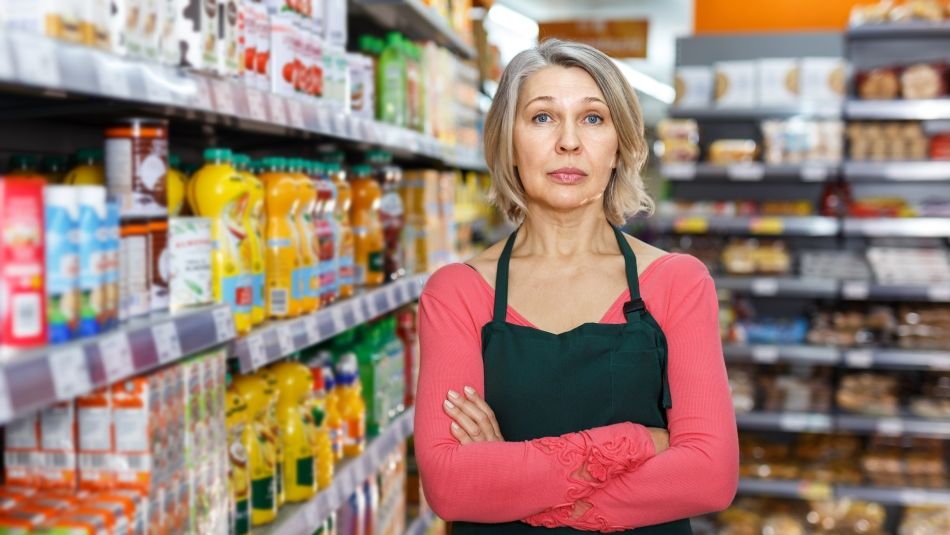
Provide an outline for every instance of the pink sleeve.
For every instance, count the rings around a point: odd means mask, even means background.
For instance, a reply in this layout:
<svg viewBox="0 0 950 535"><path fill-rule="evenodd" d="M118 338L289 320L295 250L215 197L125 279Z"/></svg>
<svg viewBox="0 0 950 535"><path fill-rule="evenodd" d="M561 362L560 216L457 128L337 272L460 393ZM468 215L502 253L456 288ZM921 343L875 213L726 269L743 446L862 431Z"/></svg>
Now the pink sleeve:
<svg viewBox="0 0 950 535"><path fill-rule="evenodd" d="M460 393L465 385L484 393L481 347L481 328L486 320L484 312L477 310L476 303L485 299L471 283L466 266L454 265L439 271L428 282L419 306L421 362L415 417L415 447L425 494L433 510L444 520L492 523L516 521L550 508L584 499L620 473L631 471L655 454L652 438L642 425L623 423L562 436L524 442L496 442L461 445L450 433L450 420L441 407L450 388Z"/></svg>
<svg viewBox="0 0 950 535"><path fill-rule="evenodd" d="M643 463L637 470L619 475L587 498L526 518L525 523L549 527L564 526L602 532L618 531L678 520L725 509L734 498L738 479L738 442L735 418L725 370L718 327L718 301L713 281L703 267L701 279L693 284L673 285L664 329L669 345L668 373L673 404L668 414L671 447Z"/></svg>

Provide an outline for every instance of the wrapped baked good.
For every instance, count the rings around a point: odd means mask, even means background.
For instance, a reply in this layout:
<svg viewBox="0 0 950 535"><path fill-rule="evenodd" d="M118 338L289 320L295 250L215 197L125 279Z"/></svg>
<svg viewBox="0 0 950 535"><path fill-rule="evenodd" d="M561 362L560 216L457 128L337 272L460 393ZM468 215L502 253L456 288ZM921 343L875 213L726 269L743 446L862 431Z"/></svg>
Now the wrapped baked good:
<svg viewBox="0 0 950 535"><path fill-rule="evenodd" d="M946 70L943 65L917 64L905 68L900 75L901 96L905 99L934 99L946 95Z"/></svg>
<svg viewBox="0 0 950 535"><path fill-rule="evenodd" d="M887 21L890 8L890 3L880 2L876 4L857 5L852 8L849 20L849 26L854 27L873 24L880 24Z"/></svg>
<svg viewBox="0 0 950 535"><path fill-rule="evenodd" d="M894 6L889 12L889 20L893 22L903 22L920 21L938 23L942 21L944 17L944 8L939 0L908 0L902 4Z"/></svg>
<svg viewBox="0 0 950 535"><path fill-rule="evenodd" d="M890 100L898 98L901 88L898 75L896 69L888 67L875 69L867 72L859 73L857 81L857 87L858 95L861 99L870 100Z"/></svg>
<svg viewBox="0 0 950 535"><path fill-rule="evenodd" d="M714 141L709 146L708 153L708 159L710 163L718 165L727 165L754 161L757 157L758 147L755 141L750 139L724 139Z"/></svg>
<svg viewBox="0 0 950 535"><path fill-rule="evenodd" d="M881 416L897 416L899 409L896 378L889 375L870 373L857 373L843 376L836 395L836 400L839 407L845 410L858 413Z"/></svg>

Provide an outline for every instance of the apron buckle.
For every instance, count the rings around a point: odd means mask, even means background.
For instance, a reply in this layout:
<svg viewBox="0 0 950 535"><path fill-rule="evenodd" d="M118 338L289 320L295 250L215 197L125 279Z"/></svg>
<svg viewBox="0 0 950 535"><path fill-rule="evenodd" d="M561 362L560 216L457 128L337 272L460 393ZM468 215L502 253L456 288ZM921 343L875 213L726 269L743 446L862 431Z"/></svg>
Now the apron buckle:
<svg viewBox="0 0 950 535"><path fill-rule="evenodd" d="M641 297L633 300L626 302L623 307L623 311L626 316L635 312L640 312L645 310L645 304Z"/></svg>

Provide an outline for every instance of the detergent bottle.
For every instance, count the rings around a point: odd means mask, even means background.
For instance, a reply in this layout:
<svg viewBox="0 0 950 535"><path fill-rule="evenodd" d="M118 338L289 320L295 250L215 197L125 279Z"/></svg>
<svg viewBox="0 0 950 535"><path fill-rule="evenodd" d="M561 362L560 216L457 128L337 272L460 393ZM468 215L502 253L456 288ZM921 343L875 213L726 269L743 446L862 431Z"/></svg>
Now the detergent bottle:
<svg viewBox="0 0 950 535"><path fill-rule="evenodd" d="M76 164L66 175L63 180L65 185L105 185L106 181L103 163L103 153L102 149L84 149L76 152Z"/></svg>
<svg viewBox="0 0 950 535"><path fill-rule="evenodd" d="M230 149L212 148L204 151L205 164L194 175L188 185L189 204L198 216L210 218L212 222L212 238L215 244L212 259L212 282L216 300L231 305L237 332L245 335L251 328L252 293L249 268L244 265L241 251L248 234L243 224L249 196L247 183L232 165L232 155Z"/></svg>
<svg viewBox="0 0 950 535"><path fill-rule="evenodd" d="M250 158L246 155L235 155L234 160L235 166L241 176L245 179L248 189L248 206L245 211L243 224L247 233L247 238L244 242L242 252L245 263L250 269L252 297L251 320L253 326L262 323L265 318L264 283L265 275L265 264L263 243L261 237L260 214L263 210L264 196L264 191L262 183L250 170Z"/></svg>
<svg viewBox="0 0 950 535"><path fill-rule="evenodd" d="M258 438L253 431L254 422L250 421L248 417L247 405L242 395L232 386L227 389L225 400L226 409L227 447L229 459L229 482L232 498L232 534L241 535L249 533L251 518L250 504L251 500L251 471L260 467L260 458L255 459L259 464L255 467L250 466L249 452L256 447L256 454L261 452L259 443L252 445L252 441L257 442Z"/></svg>
<svg viewBox="0 0 950 535"><path fill-rule="evenodd" d="M307 313L315 311L319 305L320 284L317 258L314 253L315 249L314 243L316 239L312 216L316 199L316 190L309 175L310 170L308 161L301 159L292 159L291 164L291 170L294 174L297 182L299 203L295 218L298 232L302 271L300 276L301 292L303 299L302 313Z"/></svg>
<svg viewBox="0 0 950 535"><path fill-rule="evenodd" d="M381 285L384 280L384 236L379 213L382 192L380 186L372 177L372 168L368 165L355 165L352 170L351 184L352 192L352 205L350 209L350 221L352 225L355 247L354 261L355 265L355 285L359 287L371 287Z"/></svg>
<svg viewBox="0 0 950 535"><path fill-rule="evenodd" d="M335 255L337 263L337 279L338 297L343 298L351 297L354 292L354 285L355 269L354 262L355 248L354 237L350 217L350 210L352 202L352 191L346 178L346 173L339 163L329 163L326 167L332 189L331 207L334 235Z"/></svg>
<svg viewBox="0 0 950 535"><path fill-rule="evenodd" d="M366 439L366 404L362 396L356 356L349 352L340 356L337 368L340 383L337 388L340 392L340 412L345 424L345 431L343 449L344 457L350 458L360 456L365 449Z"/></svg>
<svg viewBox="0 0 950 535"><path fill-rule="evenodd" d="M269 368L262 368L254 374L265 381L265 396L268 402L264 420L265 424L262 432L271 450L274 454L276 469L275 483L276 491L276 501L278 506L282 506L286 500L283 477L284 465L284 455L282 443L280 436L280 427L277 415L277 405L279 398L278 386L276 377Z"/></svg>
<svg viewBox="0 0 950 535"><path fill-rule="evenodd" d="M246 407L247 420L250 428L245 444L248 455L248 468L250 472L250 509L251 525L257 526L273 521L277 513L277 460L274 450L268 442L267 433L269 425L268 419L269 401L266 391L268 386L263 379L255 375L240 375L233 378L230 390L240 395Z"/></svg>
<svg viewBox="0 0 950 535"><path fill-rule="evenodd" d="M331 440L333 454L336 461L342 460L344 456L343 451L343 447L345 432L345 424L340 409L340 398L335 375L331 364L329 358L325 358L322 370L326 395L325 416L325 422L327 430Z"/></svg>
<svg viewBox="0 0 950 535"><path fill-rule="evenodd" d="M306 403L312 389L312 378L310 370L301 363L287 360L273 366L273 373L277 380L279 395L277 412L284 454L284 488L287 502L299 502L309 500L317 492L316 468L312 430L307 427L303 416L306 409Z"/></svg>
<svg viewBox="0 0 950 535"><path fill-rule="evenodd" d="M180 157L176 154L169 154L169 166L166 173L166 185L168 208L168 216L173 217L181 215L184 202L186 178L180 168L181 162Z"/></svg>
<svg viewBox="0 0 950 535"><path fill-rule="evenodd" d="M301 266L297 243L296 223L293 219L294 206L297 201L297 188L294 178L286 173L286 159L274 157L262 160L263 170L261 177L265 192L265 212L267 220L264 233L265 241L265 299L267 314L270 318L283 318L295 316L300 313L300 303L294 291L294 276Z"/></svg>

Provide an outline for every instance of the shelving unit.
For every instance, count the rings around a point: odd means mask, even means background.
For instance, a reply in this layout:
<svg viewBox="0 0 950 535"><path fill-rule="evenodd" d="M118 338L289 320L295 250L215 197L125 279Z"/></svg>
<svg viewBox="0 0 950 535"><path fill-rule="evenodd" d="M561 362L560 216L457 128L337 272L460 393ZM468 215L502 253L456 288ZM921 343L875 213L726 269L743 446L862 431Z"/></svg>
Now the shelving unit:
<svg viewBox="0 0 950 535"><path fill-rule="evenodd" d="M950 371L950 351L916 350L878 348L843 348L803 345L739 344L724 344L723 349L725 361L739 363L752 362L760 364L777 364L781 363L832 366L841 366L851 369L881 369L935 371Z"/></svg>
<svg viewBox="0 0 950 535"><path fill-rule="evenodd" d="M844 113L846 118L850 120L937 120L950 118L950 99L937 99L935 100L848 100L845 104Z"/></svg>
<svg viewBox="0 0 950 535"><path fill-rule="evenodd" d="M899 488L834 485L821 482L811 482L799 480L778 480L742 478L739 483L739 494L795 499L822 499L834 497L876 502L888 505L910 506L917 505L944 505L950 501L950 491L918 488Z"/></svg>
<svg viewBox="0 0 950 535"><path fill-rule="evenodd" d="M427 511L413 521L406 529L405 535L424 535L435 521L437 517L431 509L428 509Z"/></svg>
<svg viewBox="0 0 950 535"><path fill-rule="evenodd" d="M446 21L436 13L435 9L426 5L420 0L355 0L355 4L372 16L380 24L401 32L415 39L431 39L438 43L451 49L458 54L467 59L475 58L476 54L474 47L462 40L455 31L451 29Z"/></svg>
<svg viewBox="0 0 950 535"><path fill-rule="evenodd" d="M950 162L932 161L906 161L904 162L845 162L843 166L844 178L851 182L875 182L888 181L903 182L926 181L941 182L950 181Z"/></svg>
<svg viewBox="0 0 950 535"><path fill-rule="evenodd" d="M672 107L669 111L669 116L677 118L690 118L699 120L718 121L777 119L796 117L818 119L835 119L843 116L840 106L817 103L810 105L775 107L714 107L706 108Z"/></svg>
<svg viewBox="0 0 950 535"><path fill-rule="evenodd" d="M686 216L658 216L647 220L647 225L653 230L661 233L694 234L730 234L760 236L800 236L831 237L838 234L840 226L837 218L814 216L810 217L724 216Z"/></svg>
<svg viewBox="0 0 950 535"><path fill-rule="evenodd" d="M701 163L671 163L661 165L660 170L661 175L670 180L683 181L719 181L726 180L734 182L750 182L782 180L798 180L804 182L824 182L835 177L840 172L840 167L836 164L815 163L779 165L768 165L757 163L753 163L730 165L717 165Z"/></svg>

